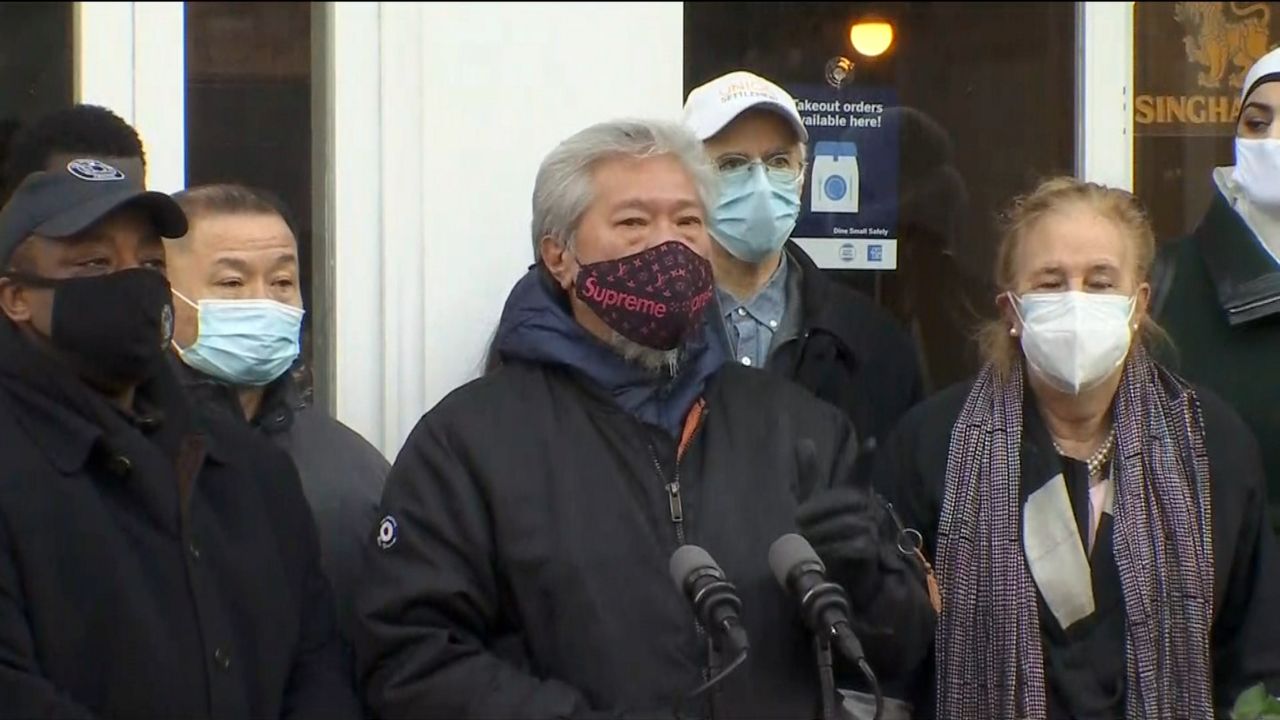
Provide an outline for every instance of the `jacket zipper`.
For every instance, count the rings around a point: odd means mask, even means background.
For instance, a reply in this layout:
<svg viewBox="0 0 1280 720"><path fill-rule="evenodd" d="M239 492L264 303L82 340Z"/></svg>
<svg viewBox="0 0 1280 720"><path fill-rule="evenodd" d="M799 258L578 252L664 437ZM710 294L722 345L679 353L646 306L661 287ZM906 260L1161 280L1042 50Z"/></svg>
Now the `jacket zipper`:
<svg viewBox="0 0 1280 720"><path fill-rule="evenodd" d="M678 546L684 546L686 542L684 523L684 513L680 482L680 463L685 449L701 425L703 407L699 405L696 410L697 414L694 418L694 424L691 429L687 428L683 438L678 442L671 481L666 483L667 478L652 442L648 443L652 461L659 477L664 483L664 488L667 494L669 512ZM699 619L695 617L695 630L700 644L710 649L706 631ZM710 679L709 667L703 665L700 674L704 683Z"/></svg>
<svg viewBox="0 0 1280 720"><path fill-rule="evenodd" d="M677 540L681 546L685 544L683 524L683 510L678 477L678 468L677 466L675 479L666 486L668 494L671 522L674 524Z"/></svg>
<svg viewBox="0 0 1280 720"><path fill-rule="evenodd" d="M674 527L677 541L680 546L685 545L684 514L680 483L680 465L685 451L701 426L705 410L705 402L700 398L691 409L677 445L671 481L666 483L667 479L652 442L648 444L652 460L660 478L663 480L668 499L670 518Z"/></svg>
<svg viewBox="0 0 1280 720"><path fill-rule="evenodd" d="M685 543L684 522L684 515L679 478L679 461L676 462L671 482L666 482L666 475L651 443L650 450L652 461L660 479L664 481L664 488L667 495L670 517L679 547Z"/></svg>

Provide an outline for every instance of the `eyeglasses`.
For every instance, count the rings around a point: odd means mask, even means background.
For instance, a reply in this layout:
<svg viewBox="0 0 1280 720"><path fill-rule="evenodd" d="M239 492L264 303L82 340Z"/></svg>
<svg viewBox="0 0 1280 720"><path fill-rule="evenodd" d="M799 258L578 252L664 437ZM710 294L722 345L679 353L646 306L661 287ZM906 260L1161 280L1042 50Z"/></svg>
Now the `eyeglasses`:
<svg viewBox="0 0 1280 720"><path fill-rule="evenodd" d="M795 182L803 173L805 166L804 162L787 153L776 153L765 158L753 160L742 154L728 154L719 156L716 160L717 169L720 175L725 178L740 176L750 172L753 166L760 164L770 178L782 182Z"/></svg>

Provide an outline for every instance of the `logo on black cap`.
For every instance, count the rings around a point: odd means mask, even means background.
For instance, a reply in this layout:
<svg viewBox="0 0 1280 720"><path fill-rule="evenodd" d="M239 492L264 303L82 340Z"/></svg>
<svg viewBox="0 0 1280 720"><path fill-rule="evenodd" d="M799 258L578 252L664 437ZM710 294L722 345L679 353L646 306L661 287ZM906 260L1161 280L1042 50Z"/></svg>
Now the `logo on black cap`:
<svg viewBox="0 0 1280 720"><path fill-rule="evenodd" d="M116 181L125 179L124 173L116 168L99 160L91 159L75 159L68 163L67 169L73 176L86 181Z"/></svg>
<svg viewBox="0 0 1280 720"><path fill-rule="evenodd" d="M161 317L161 332L162 340L161 347L167 346L172 342L174 335L174 313L172 303L170 302L163 307Z"/></svg>

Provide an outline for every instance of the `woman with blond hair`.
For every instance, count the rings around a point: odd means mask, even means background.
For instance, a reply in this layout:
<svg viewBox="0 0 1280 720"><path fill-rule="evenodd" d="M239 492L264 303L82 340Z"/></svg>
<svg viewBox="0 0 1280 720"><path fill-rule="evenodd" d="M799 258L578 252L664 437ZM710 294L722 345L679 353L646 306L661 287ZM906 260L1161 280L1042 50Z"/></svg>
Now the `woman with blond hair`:
<svg viewBox="0 0 1280 720"><path fill-rule="evenodd" d="M1146 316L1150 290L1146 280L1154 253L1153 232L1139 203L1130 193L1062 177L1047 182L1013 204L997 256L998 318L980 336L987 363L975 380L940 393L905 417L875 468L876 488L891 500L902 529L900 550L921 549L921 562L934 561L941 606L931 667L922 673L916 715L954 720L1005 718L1212 718L1258 681L1280 691L1280 567L1274 535L1264 521L1265 487L1257 443L1237 414L1214 395L1191 386L1152 360L1146 346L1159 332Z"/></svg>

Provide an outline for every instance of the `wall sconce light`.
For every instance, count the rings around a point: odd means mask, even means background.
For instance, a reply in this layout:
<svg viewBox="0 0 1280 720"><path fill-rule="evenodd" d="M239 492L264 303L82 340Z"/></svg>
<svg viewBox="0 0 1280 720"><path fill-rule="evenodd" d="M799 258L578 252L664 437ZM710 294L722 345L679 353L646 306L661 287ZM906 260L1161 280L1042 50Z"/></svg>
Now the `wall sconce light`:
<svg viewBox="0 0 1280 720"><path fill-rule="evenodd" d="M894 28L888 21L867 19L855 22L850 29L850 40L853 47L860 54L867 57L877 57L886 52L891 46L894 40Z"/></svg>

